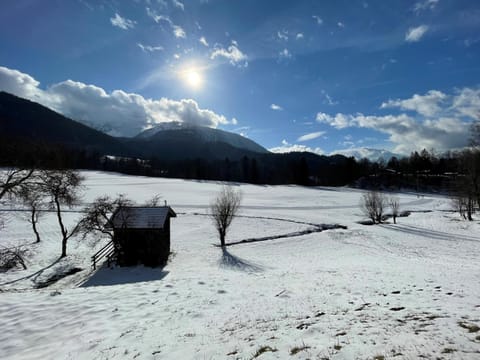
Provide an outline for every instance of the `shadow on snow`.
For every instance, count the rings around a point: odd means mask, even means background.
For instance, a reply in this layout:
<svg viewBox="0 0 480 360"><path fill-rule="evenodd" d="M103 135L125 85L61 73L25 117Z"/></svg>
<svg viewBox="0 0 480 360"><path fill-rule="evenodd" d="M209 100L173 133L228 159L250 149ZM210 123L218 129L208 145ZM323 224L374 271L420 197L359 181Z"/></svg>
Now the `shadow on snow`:
<svg viewBox="0 0 480 360"><path fill-rule="evenodd" d="M459 241L480 242L480 238L466 235L458 235L422 228L410 225L398 225L400 224L392 225L384 225L386 224L380 226L382 226L391 230L429 238L446 241L452 241L456 242Z"/></svg>
<svg viewBox="0 0 480 360"><path fill-rule="evenodd" d="M90 276L80 287L105 286L118 285L127 284L160 280L167 276L169 272L160 267L152 268L142 266L126 267L117 267L109 268L105 262L101 267Z"/></svg>
<svg viewBox="0 0 480 360"><path fill-rule="evenodd" d="M250 262L232 254L225 248L222 248L222 256L219 262L220 266L224 268L241 271L250 272L263 272L263 267L259 265Z"/></svg>

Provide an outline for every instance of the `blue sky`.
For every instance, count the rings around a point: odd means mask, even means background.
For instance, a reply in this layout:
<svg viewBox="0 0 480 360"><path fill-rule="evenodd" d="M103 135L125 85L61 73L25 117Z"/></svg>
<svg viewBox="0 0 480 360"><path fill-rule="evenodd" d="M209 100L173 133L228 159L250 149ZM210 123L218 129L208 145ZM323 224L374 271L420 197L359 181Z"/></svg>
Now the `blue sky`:
<svg viewBox="0 0 480 360"><path fill-rule="evenodd" d="M440 151L467 145L469 124L480 117L480 2L461 0L318 1L148 0L17 0L2 3L0 15L0 88L42 103L75 119L105 130L114 135L132 135L159 122L174 121L211 126L239 133L275 151L306 150L328 154L337 150L362 147L379 148L404 153L425 148Z"/></svg>

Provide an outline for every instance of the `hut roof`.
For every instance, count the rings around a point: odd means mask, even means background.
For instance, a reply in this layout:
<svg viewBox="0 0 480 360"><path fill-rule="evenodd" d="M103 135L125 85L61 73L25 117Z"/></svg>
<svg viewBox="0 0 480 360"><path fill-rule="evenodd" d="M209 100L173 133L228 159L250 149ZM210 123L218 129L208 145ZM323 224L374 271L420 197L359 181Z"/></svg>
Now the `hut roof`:
<svg viewBox="0 0 480 360"><path fill-rule="evenodd" d="M123 207L119 209L112 215L111 222L114 228L145 229L163 229L165 223L168 217L176 217L176 213L168 206L163 206L161 207Z"/></svg>

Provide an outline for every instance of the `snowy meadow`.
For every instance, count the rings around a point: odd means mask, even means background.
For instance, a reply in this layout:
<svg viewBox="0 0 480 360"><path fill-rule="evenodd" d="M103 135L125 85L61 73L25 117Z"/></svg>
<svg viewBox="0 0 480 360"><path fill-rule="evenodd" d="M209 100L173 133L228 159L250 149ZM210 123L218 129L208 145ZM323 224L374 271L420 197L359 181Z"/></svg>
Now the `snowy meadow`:
<svg viewBox="0 0 480 360"><path fill-rule="evenodd" d="M242 206L227 235L227 243L237 243L221 249L216 231L208 214L210 204L223 183L140 177L85 171L83 201L86 205L99 195L125 194L140 204L158 193L177 213L171 224L172 255L164 268L109 268L105 264L94 272L89 258L109 240L71 238L68 244L68 256L60 261L61 236L53 212L40 218L39 229L43 240L37 245L23 211L10 211L14 206L7 201L0 205L6 222L0 233L0 244L5 247L28 244L27 268L0 273L0 353L2 359L350 359L480 359L480 228L478 221L466 222L453 212L448 197L399 193L401 211L409 211L411 215L373 226L361 225L365 217L359 206L363 191L349 188L311 188L295 186L260 186L244 184L230 184L243 193ZM42 288L53 275L75 269L79 271ZM80 217L79 208L65 214L67 224L72 224Z"/></svg>

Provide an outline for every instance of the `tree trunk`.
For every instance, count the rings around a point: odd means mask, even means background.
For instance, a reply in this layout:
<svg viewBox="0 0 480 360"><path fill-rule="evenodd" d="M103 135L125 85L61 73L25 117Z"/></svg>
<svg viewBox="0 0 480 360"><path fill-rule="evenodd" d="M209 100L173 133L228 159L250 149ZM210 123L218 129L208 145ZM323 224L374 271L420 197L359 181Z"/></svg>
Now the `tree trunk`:
<svg viewBox="0 0 480 360"><path fill-rule="evenodd" d="M472 216L474 204L473 198L469 197L468 201L467 210L467 216L469 221L471 221L473 220Z"/></svg>
<svg viewBox="0 0 480 360"><path fill-rule="evenodd" d="M32 228L34 233L36 237L36 243L38 243L41 241L39 233L36 225L38 220L37 212L36 209L32 208L31 219Z"/></svg>
<svg viewBox="0 0 480 360"><path fill-rule="evenodd" d="M393 218L394 224L396 224L396 215L394 215Z"/></svg>
<svg viewBox="0 0 480 360"><path fill-rule="evenodd" d="M66 251L67 247L67 238L63 238L65 239L62 239L62 251L61 258L66 257L67 255Z"/></svg>
<svg viewBox="0 0 480 360"><path fill-rule="evenodd" d="M221 247L225 247L225 233L224 231L220 231L220 237Z"/></svg>
<svg viewBox="0 0 480 360"><path fill-rule="evenodd" d="M57 197L55 197L56 211L59 224L61 229L62 237L62 251L61 256L62 258L67 256L66 252L68 236L67 238L67 231L63 223L61 215L61 210L59 201Z"/></svg>

